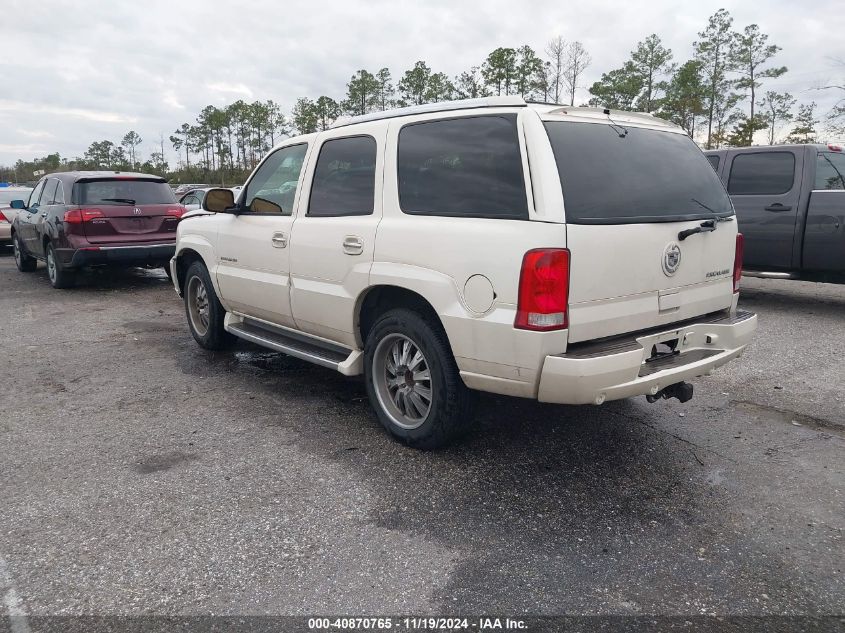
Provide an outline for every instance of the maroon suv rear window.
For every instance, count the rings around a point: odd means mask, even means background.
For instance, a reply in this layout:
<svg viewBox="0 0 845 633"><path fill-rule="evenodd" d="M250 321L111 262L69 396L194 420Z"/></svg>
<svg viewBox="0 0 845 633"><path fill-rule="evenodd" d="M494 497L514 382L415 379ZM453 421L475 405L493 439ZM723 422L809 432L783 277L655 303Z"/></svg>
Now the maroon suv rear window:
<svg viewBox="0 0 845 633"><path fill-rule="evenodd" d="M121 205L171 204L177 202L169 185L164 182L148 180L128 179L104 179L102 180L78 182L74 187L73 199L76 204L85 205L93 204L98 205Z"/></svg>

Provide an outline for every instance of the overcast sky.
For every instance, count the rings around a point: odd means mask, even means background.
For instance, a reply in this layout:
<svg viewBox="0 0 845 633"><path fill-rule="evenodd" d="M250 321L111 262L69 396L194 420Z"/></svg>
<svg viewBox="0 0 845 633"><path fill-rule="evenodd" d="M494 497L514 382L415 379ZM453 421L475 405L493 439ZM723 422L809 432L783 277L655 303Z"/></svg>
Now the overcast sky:
<svg viewBox="0 0 845 633"><path fill-rule="evenodd" d="M548 40L557 34L582 41L594 59L582 83L589 85L603 72L622 65L637 42L654 31L673 51L676 62L688 59L698 32L706 26L708 16L723 6L731 12L738 29L755 22L783 49L775 62L789 67L789 73L765 86L791 92L801 101L816 100L823 115L836 100L836 92L811 90L833 80L845 81L845 67L835 65L830 57L845 58L845 14L841 0L691 2L682 0L594 0L590 2L489 0L480 1L324 0L255 0L241 4L211 0L90 0L61 1L3 0L0 69L0 166L57 151L64 157L81 156L92 141L106 139L118 142L127 131L134 128L143 138L142 156L154 151L162 132L171 165L176 157L166 138L183 122L192 122L205 104L222 106L237 99L274 99L288 112L297 97L327 95L342 99L348 79L360 67L374 72L387 65L396 79L418 59L451 76L481 62L494 47L528 44L540 52Z"/></svg>

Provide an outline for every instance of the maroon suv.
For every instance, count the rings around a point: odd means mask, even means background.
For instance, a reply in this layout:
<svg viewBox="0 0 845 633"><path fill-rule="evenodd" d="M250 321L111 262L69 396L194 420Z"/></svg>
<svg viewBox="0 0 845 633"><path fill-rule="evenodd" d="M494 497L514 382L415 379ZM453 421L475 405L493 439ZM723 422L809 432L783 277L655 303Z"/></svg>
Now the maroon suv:
<svg viewBox="0 0 845 633"><path fill-rule="evenodd" d="M168 263L174 253L177 224L185 209L176 199L166 180L158 176L138 173L97 171L93 172L64 172L46 175L31 192L28 201L15 200L9 205L20 210L12 225L12 239L16 264L21 272L35 271L38 259L46 262L50 283L57 289L73 285L75 272L87 265L109 265L163 267L169 276Z"/></svg>

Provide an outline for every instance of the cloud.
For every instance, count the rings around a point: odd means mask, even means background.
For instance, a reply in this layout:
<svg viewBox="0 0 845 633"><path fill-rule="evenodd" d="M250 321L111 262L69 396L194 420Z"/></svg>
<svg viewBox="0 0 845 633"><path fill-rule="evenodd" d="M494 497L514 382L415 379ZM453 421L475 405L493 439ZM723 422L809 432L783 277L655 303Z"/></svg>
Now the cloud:
<svg viewBox="0 0 845 633"><path fill-rule="evenodd" d="M72 10L72 2L29 3L15 12L14 27L3 32L3 47L26 54L0 56L4 101L0 101L0 132L6 146L31 147L31 137L16 130L38 130L54 135L43 149L0 151L0 165L47 150L69 157L82 155L93 140L118 140L131 128L143 137L142 153L155 152L160 133L166 138L185 121L191 123L206 104L223 105L237 99L273 99L288 113L299 96L344 98L348 80L359 69L390 68L395 83L418 60L425 60L433 70L452 76L482 62L494 47L529 45L539 52L554 35L584 42L593 59L578 90L577 101L587 100L587 87L605 72L621 65L637 43L651 33L658 33L680 63L692 57L692 43L715 11L724 5L734 17L736 29L755 22L783 49L775 60L790 72L763 87L790 91L801 101L817 100L821 117L836 103L837 93L810 89L833 79L845 80L845 69L830 62L838 54L836 34L845 32L845 16L836 0L820 0L812 5L777 0L761 3L726 0L691 3L684 0L593 0L589 3L565 3L555 0L516 3L511 0L325 0L319 7L311 0L254 0L232 20L232 6L220 0L147 0L141 4L88 0L83 11ZM32 46L50 32L50 46ZM172 164L176 153L166 146Z"/></svg>
<svg viewBox="0 0 845 633"><path fill-rule="evenodd" d="M110 112L81 108L71 108L34 103L0 100L0 111L6 111L14 113L38 113L62 117L79 118L97 122L110 123L133 123L137 121L137 117Z"/></svg>
<svg viewBox="0 0 845 633"><path fill-rule="evenodd" d="M235 84L229 84L221 82L212 83L206 84L206 87L211 91L223 93L230 93L236 95L240 95L249 98L253 98L253 91L245 85L241 83Z"/></svg>
<svg viewBox="0 0 845 633"><path fill-rule="evenodd" d="M33 130L28 130L19 128L15 131L20 135L31 138L54 138L54 135L50 133L45 131Z"/></svg>

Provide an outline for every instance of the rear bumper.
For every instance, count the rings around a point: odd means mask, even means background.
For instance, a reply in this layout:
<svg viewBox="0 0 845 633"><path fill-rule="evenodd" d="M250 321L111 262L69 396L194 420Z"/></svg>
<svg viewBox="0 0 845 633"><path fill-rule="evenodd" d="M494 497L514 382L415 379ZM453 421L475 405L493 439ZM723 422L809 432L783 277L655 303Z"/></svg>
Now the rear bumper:
<svg viewBox="0 0 845 633"><path fill-rule="evenodd" d="M727 316L676 325L673 329L652 330L580 346L573 346L564 354L547 356L542 368L537 399L543 402L567 404L595 404L638 395L653 394L670 385L710 373L716 368L741 355L752 338L757 326L757 317L753 313L740 311L734 316ZM647 364L653 345L677 338L679 353Z"/></svg>
<svg viewBox="0 0 845 633"><path fill-rule="evenodd" d="M107 265L111 264L124 265L166 265L175 252L175 242L173 243L135 245L87 247L79 249L59 249L58 256L70 267L75 268L90 265Z"/></svg>
<svg viewBox="0 0 845 633"><path fill-rule="evenodd" d="M11 224L3 221L0 225L0 243L11 243Z"/></svg>

